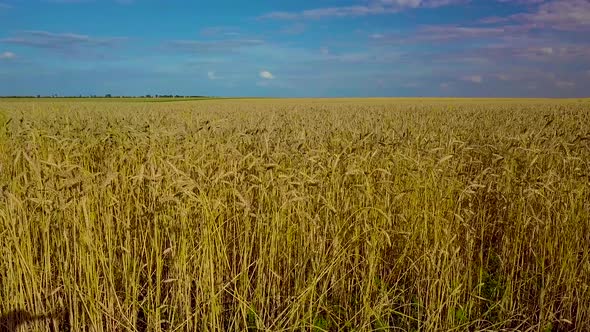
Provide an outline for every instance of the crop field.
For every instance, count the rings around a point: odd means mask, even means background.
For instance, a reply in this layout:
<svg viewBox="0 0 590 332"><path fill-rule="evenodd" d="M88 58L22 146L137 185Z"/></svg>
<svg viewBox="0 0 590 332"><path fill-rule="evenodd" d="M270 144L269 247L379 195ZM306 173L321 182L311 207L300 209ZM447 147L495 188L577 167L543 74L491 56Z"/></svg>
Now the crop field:
<svg viewBox="0 0 590 332"><path fill-rule="evenodd" d="M147 101L5 100L0 100L0 311L4 325L19 331L586 331L590 330L590 99L320 99L200 100L159 103Z"/></svg>

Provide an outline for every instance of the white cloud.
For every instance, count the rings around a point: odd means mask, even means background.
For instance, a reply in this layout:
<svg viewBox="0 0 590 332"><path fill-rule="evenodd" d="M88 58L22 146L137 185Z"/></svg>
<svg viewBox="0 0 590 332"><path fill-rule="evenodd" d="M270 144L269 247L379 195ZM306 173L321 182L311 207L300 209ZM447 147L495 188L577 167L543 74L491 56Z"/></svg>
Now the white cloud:
<svg viewBox="0 0 590 332"><path fill-rule="evenodd" d="M548 55L552 55L554 52L553 48L549 47L544 47L539 50L544 54Z"/></svg>
<svg viewBox="0 0 590 332"><path fill-rule="evenodd" d="M511 75L507 74L498 74L497 73L496 78L502 81L510 81L514 79Z"/></svg>
<svg viewBox="0 0 590 332"><path fill-rule="evenodd" d="M273 74L271 72L264 70L259 73L259 76L264 79L271 80L275 78Z"/></svg>
<svg viewBox="0 0 590 332"><path fill-rule="evenodd" d="M12 52L5 51L7 52L0 53L0 60L10 60L16 58L16 54L15 54Z"/></svg>
<svg viewBox="0 0 590 332"><path fill-rule="evenodd" d="M216 80L221 79L220 77L216 75L215 71L208 71L207 75L210 80Z"/></svg>
<svg viewBox="0 0 590 332"><path fill-rule="evenodd" d="M470 76L466 76L462 78L463 81L472 82L472 83L481 84L483 81L483 77L479 75L474 75Z"/></svg>
<svg viewBox="0 0 590 332"><path fill-rule="evenodd" d="M575 86L575 84L574 82L564 81L558 81L555 83L557 87L562 88L571 88Z"/></svg>

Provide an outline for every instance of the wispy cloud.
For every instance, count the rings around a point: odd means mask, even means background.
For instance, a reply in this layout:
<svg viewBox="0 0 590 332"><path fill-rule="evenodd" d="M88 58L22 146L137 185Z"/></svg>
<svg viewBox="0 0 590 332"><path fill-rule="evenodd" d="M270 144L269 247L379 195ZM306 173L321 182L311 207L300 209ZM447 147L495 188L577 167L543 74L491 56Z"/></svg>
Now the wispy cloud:
<svg viewBox="0 0 590 332"><path fill-rule="evenodd" d="M557 87L565 89L567 88L571 88L575 87L575 83L570 81L556 81L555 84Z"/></svg>
<svg viewBox="0 0 590 332"><path fill-rule="evenodd" d="M402 83L401 86L405 88L409 88L413 89L418 88L422 85L421 84L416 82L409 82L405 83Z"/></svg>
<svg viewBox="0 0 590 332"><path fill-rule="evenodd" d="M258 46L264 44L264 40L254 39L227 39L223 40L206 41L198 40L174 40L167 43L166 47L178 51L194 53L203 53L226 52L234 52L247 47Z"/></svg>
<svg viewBox="0 0 590 332"><path fill-rule="evenodd" d="M60 4L69 4L86 3L92 2L95 0L43 0L46 2Z"/></svg>
<svg viewBox="0 0 590 332"><path fill-rule="evenodd" d="M498 2L511 4L524 5L538 4L543 2L546 0L497 0Z"/></svg>
<svg viewBox="0 0 590 332"><path fill-rule="evenodd" d="M207 37L229 37L234 38L240 36L242 34L239 28L231 26L210 26L212 27L207 27L200 30L200 35Z"/></svg>
<svg viewBox="0 0 590 332"><path fill-rule="evenodd" d="M501 73L499 74L494 74L493 77L501 81L514 81L519 80L515 76L511 74Z"/></svg>
<svg viewBox="0 0 590 332"><path fill-rule="evenodd" d="M516 82L535 81L552 82L557 80L555 73L547 70L543 70L532 68L528 68L520 67L518 68L513 68L510 72L506 72L491 74L490 77L494 78L500 81L508 82L509 81Z"/></svg>
<svg viewBox="0 0 590 332"><path fill-rule="evenodd" d="M493 24L510 22L518 25L522 27L526 27L530 30L537 29L550 29L560 31L590 31L590 1L586 0L520 0L516 1L510 0L497 0L501 2L530 5L529 11L504 17L493 16L480 20L480 23L489 24Z"/></svg>
<svg viewBox="0 0 590 332"><path fill-rule="evenodd" d="M588 55L590 52L590 44L581 44L561 41L557 38L534 38L524 37L506 38L496 41L489 41L483 45L470 51L465 51L464 54L472 53L473 55L485 58L494 62L500 61L517 60L524 60L530 63L535 62L544 62L556 64L560 64L580 62L589 62Z"/></svg>
<svg viewBox="0 0 590 332"><path fill-rule="evenodd" d="M480 75L472 75L470 76L466 76L461 78L461 80L468 82L479 84L483 83L483 77Z"/></svg>
<svg viewBox="0 0 590 332"><path fill-rule="evenodd" d="M1 43L37 48L58 50L62 50L89 47L108 47L116 45L128 39L124 37L109 37L103 38L71 33L54 33L46 31L20 31L16 35L6 38L0 39Z"/></svg>
<svg viewBox="0 0 590 332"><path fill-rule="evenodd" d="M418 31L418 37L422 40L442 40L440 41L456 39L478 38L493 37L505 35L516 32L519 28L513 26L491 27L453 26L425 26Z"/></svg>
<svg viewBox="0 0 590 332"><path fill-rule="evenodd" d="M403 33L373 33L367 38L375 45L425 45L432 46L432 43L440 43L446 46L453 45L451 48L445 47L438 51L430 47L433 61L486 65L495 64L505 66L510 63L523 61L544 62L548 64L589 63L588 56L590 52L590 41L564 30L570 29L585 34L584 29L590 30L590 0L567 0L553 1L520 1L517 6L524 5L527 12L503 17L494 17L488 20L480 20L464 25L434 25L417 27L413 32ZM524 62L520 64L525 67L532 64Z"/></svg>
<svg viewBox="0 0 590 332"><path fill-rule="evenodd" d="M0 1L0 10L4 9L8 9L13 8L12 5L11 5L5 3L1 3Z"/></svg>
<svg viewBox="0 0 590 332"><path fill-rule="evenodd" d="M261 16L264 19L284 19L288 20L299 19L318 19L332 17L353 17L373 15L378 15L396 13L403 10L419 8L434 8L468 2L468 0L372 0L368 2L364 1L357 5L333 7L324 7L292 12L293 11L277 11L268 13Z"/></svg>
<svg viewBox="0 0 590 332"><path fill-rule="evenodd" d="M280 30L281 33L292 35L297 35L301 34L305 32L307 27L306 25L300 22L295 22L297 23L291 24L289 25Z"/></svg>
<svg viewBox="0 0 590 332"><path fill-rule="evenodd" d="M53 3L60 4L80 4L96 2L96 0L45 0L43 1ZM112 0L112 2L123 5L129 5L134 3L136 1L132 0Z"/></svg>
<svg viewBox="0 0 590 332"><path fill-rule="evenodd" d="M536 11L529 13L513 15L512 19L532 24L536 27L550 28L552 29L570 31L586 31L590 30L590 1L586 0L555 0L541 4Z"/></svg>
<svg viewBox="0 0 590 332"><path fill-rule="evenodd" d="M515 36L521 36L526 35L531 30L531 26L524 26L516 24L504 25L497 25L493 26L477 24L478 25L426 25L417 27L413 33L399 34L401 33L375 33L369 34L368 38L376 43L385 44L411 44L427 42L436 42L447 43L452 41L459 42L467 40L473 40L479 43L492 38L512 38Z"/></svg>

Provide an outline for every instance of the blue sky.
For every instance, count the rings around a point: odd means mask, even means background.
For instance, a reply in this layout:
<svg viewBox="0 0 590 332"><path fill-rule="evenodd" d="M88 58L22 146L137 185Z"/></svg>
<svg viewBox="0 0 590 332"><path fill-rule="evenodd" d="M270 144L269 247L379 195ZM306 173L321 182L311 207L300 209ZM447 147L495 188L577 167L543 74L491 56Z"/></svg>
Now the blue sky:
<svg viewBox="0 0 590 332"><path fill-rule="evenodd" d="M125 95L166 94L233 96L504 96L575 97L590 96L590 0L393 0L239 1L219 0L213 2L162 0L0 0L0 95L75 95L104 94Z"/></svg>

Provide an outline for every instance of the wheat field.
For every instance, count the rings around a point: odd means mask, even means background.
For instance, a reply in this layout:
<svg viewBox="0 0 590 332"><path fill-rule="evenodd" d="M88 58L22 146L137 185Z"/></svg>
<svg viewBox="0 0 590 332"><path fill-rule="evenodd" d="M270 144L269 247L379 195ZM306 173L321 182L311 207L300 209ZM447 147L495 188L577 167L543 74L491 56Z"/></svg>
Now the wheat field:
<svg viewBox="0 0 590 332"><path fill-rule="evenodd" d="M590 331L590 100L460 99L312 99L208 100L158 103L146 101L8 100L0 102L0 314L20 310L46 317L23 322L18 331L523 331Z"/></svg>

